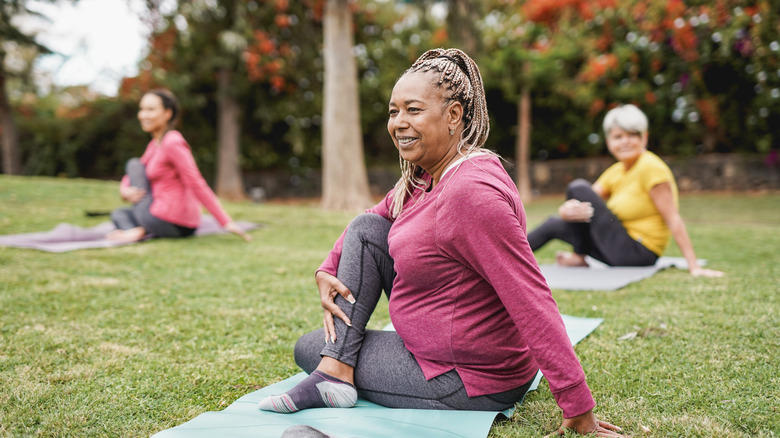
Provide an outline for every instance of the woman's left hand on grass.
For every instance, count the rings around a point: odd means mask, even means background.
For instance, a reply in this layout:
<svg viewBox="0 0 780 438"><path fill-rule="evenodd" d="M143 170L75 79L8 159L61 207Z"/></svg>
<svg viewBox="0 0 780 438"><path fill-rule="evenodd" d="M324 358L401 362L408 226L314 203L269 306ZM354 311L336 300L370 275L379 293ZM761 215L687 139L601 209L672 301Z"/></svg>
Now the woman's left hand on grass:
<svg viewBox="0 0 780 438"><path fill-rule="evenodd" d="M224 228L232 233L233 233L244 239L245 241L250 242L252 239L252 237L239 227L235 224L236 223L232 221L225 224Z"/></svg>
<svg viewBox="0 0 780 438"><path fill-rule="evenodd" d="M582 435L590 435L600 437L628 437L622 433L622 428L597 419L591 409L583 414L575 417L564 419L560 428L554 433L544 438L548 438L565 434L566 430L571 430Z"/></svg>
<svg viewBox="0 0 780 438"><path fill-rule="evenodd" d="M710 269L703 268L699 266L695 266L689 270L690 274L696 277L722 277L725 275L724 272Z"/></svg>

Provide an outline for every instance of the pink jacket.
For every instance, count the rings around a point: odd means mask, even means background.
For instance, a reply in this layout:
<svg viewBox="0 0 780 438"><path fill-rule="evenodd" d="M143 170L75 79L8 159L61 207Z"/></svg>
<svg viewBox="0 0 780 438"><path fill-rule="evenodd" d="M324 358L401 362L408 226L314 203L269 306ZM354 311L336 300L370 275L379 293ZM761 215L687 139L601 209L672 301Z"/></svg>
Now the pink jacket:
<svg viewBox="0 0 780 438"><path fill-rule="evenodd" d="M153 139L148 145L140 160L146 166L146 173L151 185L153 200L150 209L151 214L158 218L184 227L195 228L199 225L202 205L224 226L231 220L214 193L203 178L192 155L190 147L179 131L172 130L166 133L158 145ZM129 179L126 175L120 184L129 186Z"/></svg>
<svg viewBox="0 0 780 438"><path fill-rule="evenodd" d="M469 396L492 394L516 388L531 379L538 369L542 370L558 403L567 418L581 414L593 408L595 404L585 380L584 373L572 347L556 304L527 242L525 214L514 183L494 156L484 155L471 158L445 174L434 188L421 199L419 189L407 203L403 212L394 222L389 233L389 248L397 274L389 301L391 319L398 333L429 379L453 369L459 373ZM343 238L343 234L319 269L336 276ZM384 200L368 211L389 218L392 191Z"/></svg>

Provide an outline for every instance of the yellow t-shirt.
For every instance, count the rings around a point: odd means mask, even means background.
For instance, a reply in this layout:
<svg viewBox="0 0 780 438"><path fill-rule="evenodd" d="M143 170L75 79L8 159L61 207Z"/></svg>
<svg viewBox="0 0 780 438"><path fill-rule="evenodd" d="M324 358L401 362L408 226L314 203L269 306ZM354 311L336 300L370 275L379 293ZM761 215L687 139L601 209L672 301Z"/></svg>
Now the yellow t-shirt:
<svg viewBox="0 0 780 438"><path fill-rule="evenodd" d="M608 197L606 205L618 218L624 226L630 236L658 255L662 255L669 241L670 232L663 218L650 197L649 193L652 188L660 183L669 182L672 188L674 203L678 206L678 192L674 177L670 169L658 156L651 152L645 150L630 170L626 171L624 165L619 162L612 165L597 179L596 183L606 190Z"/></svg>

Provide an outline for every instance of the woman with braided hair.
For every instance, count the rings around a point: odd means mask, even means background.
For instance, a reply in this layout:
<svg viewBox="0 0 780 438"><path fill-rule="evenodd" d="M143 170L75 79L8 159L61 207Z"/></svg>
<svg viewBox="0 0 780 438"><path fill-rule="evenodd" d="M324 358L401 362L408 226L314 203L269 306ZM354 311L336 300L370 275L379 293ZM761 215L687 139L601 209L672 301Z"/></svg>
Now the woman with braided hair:
<svg viewBox="0 0 780 438"><path fill-rule="evenodd" d="M310 375L287 393L266 398L259 405L260 409L286 413L313 407L352 407L358 396L382 405L395 408L501 411L522 401L538 369L542 370L564 415L563 427L600 436L620 436L617 427L597 420L591 411L595 404L555 303L526 240L526 220L516 187L496 155L483 148L490 128L481 73L472 59L458 49L435 49L425 53L396 81L389 104L388 130L400 155L402 176L383 201L352 221L315 274L324 313L323 328L301 337L295 347L295 361ZM396 331L365 330L367 323L383 290L389 298L389 312Z"/></svg>

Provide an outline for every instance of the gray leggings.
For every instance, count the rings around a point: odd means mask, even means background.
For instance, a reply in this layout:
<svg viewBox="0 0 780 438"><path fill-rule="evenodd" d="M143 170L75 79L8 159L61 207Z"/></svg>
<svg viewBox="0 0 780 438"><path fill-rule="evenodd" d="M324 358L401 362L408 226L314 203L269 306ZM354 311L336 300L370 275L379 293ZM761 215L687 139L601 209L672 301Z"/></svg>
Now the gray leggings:
<svg viewBox="0 0 780 438"><path fill-rule="evenodd" d="M131 186L140 188L146 191L146 195L137 203L131 207L114 210L111 214L111 218L114 224L118 229L125 230L143 226L147 233L157 237L185 237L193 234L195 229L181 226L165 221L154 216L149 212L153 200L150 183L146 175L145 167L136 157L126 163L126 174L129 178Z"/></svg>
<svg viewBox="0 0 780 438"><path fill-rule="evenodd" d="M532 250L535 251L553 239L560 239L572 245L575 253L590 256L611 266L649 266L656 263L658 256L630 236L621 222L609 209L603 199L594 192L590 183L583 179L576 179L567 186L567 199L575 199L585 202L590 202L594 209L593 217L589 223L568 222L556 216L551 216L545 222L528 234L528 240Z"/></svg>
<svg viewBox="0 0 780 438"><path fill-rule="evenodd" d="M352 221L345 236L337 276L351 291L357 302L353 306L339 295L335 303L351 318L352 328L335 317L336 343L324 344L325 335L322 329L306 334L299 339L295 347L295 361L306 373L311 373L319 364L322 356L328 356L355 367L355 384L361 397L381 405L394 408L497 411L507 409L522 400L532 381L506 392L469 398L457 372L452 370L427 381L419 365L396 332L368 330L364 329L383 291L390 297L394 276L393 261L389 255L387 238L391 223L381 216L374 214L362 214Z"/></svg>

